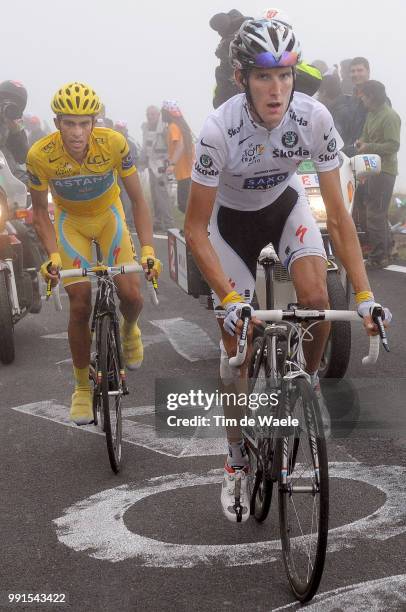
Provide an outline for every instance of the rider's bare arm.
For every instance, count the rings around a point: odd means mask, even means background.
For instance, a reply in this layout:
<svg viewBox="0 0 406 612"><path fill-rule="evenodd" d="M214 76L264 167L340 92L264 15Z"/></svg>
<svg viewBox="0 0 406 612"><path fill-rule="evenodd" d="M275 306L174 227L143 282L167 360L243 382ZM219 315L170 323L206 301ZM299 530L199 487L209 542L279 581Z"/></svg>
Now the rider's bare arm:
<svg viewBox="0 0 406 612"><path fill-rule="evenodd" d="M208 237L208 226L216 196L217 188L205 186L192 181L191 188L185 222L185 235L186 241L193 254L196 262L207 282L221 300L233 290L230 283L222 268L221 263Z"/></svg>
<svg viewBox="0 0 406 612"><path fill-rule="evenodd" d="M350 215L346 209L343 199L338 169L319 173L319 181L321 193L327 212L327 228L337 254L348 274L355 292L366 291L370 291L370 287L364 264L361 250L354 223Z"/></svg>
<svg viewBox="0 0 406 612"><path fill-rule="evenodd" d="M58 251L55 232L54 228L49 216L48 209L48 190L38 191L40 190L31 189L30 191L32 200L33 212L33 223L36 231L45 249L49 255Z"/></svg>
<svg viewBox="0 0 406 612"><path fill-rule="evenodd" d="M151 215L149 207L145 199L140 182L138 173L137 172L122 178L123 184L132 203L134 221L138 236L141 246L149 245L153 245L153 232Z"/></svg>

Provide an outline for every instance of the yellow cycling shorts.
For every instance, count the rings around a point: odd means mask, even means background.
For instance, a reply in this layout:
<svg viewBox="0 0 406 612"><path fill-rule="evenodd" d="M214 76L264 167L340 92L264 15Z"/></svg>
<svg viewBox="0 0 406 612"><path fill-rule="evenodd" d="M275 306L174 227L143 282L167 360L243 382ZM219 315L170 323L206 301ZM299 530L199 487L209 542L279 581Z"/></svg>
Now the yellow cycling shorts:
<svg viewBox="0 0 406 612"><path fill-rule="evenodd" d="M64 269L90 267L95 264L92 255L92 239L97 240L102 250L104 263L109 266L131 263L135 260L136 254L132 239L126 223L123 209L120 199L106 211L97 216L76 216L55 207L55 228L58 248ZM89 282L88 278L68 277L63 280L64 286L85 281Z"/></svg>

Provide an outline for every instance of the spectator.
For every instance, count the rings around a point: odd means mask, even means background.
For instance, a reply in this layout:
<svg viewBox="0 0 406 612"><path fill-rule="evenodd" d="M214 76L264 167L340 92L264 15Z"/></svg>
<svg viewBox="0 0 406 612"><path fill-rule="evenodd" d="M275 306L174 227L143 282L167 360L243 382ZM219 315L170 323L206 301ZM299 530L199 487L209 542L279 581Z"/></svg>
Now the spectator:
<svg viewBox="0 0 406 612"><path fill-rule="evenodd" d="M28 94L26 89L20 82L8 80L0 83L0 148L5 156L11 171L15 175L20 179L18 165L25 163L26 155L28 151L28 141L22 120L22 115L27 103Z"/></svg>
<svg viewBox="0 0 406 612"><path fill-rule="evenodd" d="M174 173L177 183L177 197L178 207L181 212L185 214L191 182L191 174L194 155L194 148L191 130L184 118L180 109L176 101L167 100L163 102L162 113L162 121L168 124L167 136L168 150L168 159L169 165L167 169L168 174Z"/></svg>
<svg viewBox="0 0 406 612"><path fill-rule="evenodd" d="M365 122L367 111L360 98L359 88L364 83L369 80L370 74L370 68L368 60L363 57L356 57L351 60L350 67L350 73L353 86L353 93L349 100L349 111L351 119L347 138L344 142L343 152L350 157L356 155L355 143L360 136Z"/></svg>
<svg viewBox="0 0 406 612"><path fill-rule="evenodd" d="M329 69L327 64L326 62L322 60L317 59L312 62L312 66L313 66L319 70L322 76L326 73L327 73Z"/></svg>
<svg viewBox="0 0 406 612"><path fill-rule="evenodd" d="M353 92L353 83L351 77L350 71L350 67L352 60L350 59L345 59L340 62L341 87L343 94L351 96Z"/></svg>
<svg viewBox="0 0 406 612"><path fill-rule="evenodd" d="M135 232L135 229L132 203L123 184L122 180L118 175L118 184L120 188L120 198L122 202L125 214L127 224L131 232ZM130 154L136 166L138 166L138 153L136 144L129 136L127 124L123 121L116 121L114 125L115 130L123 134L127 141L128 142Z"/></svg>
<svg viewBox="0 0 406 612"><path fill-rule="evenodd" d="M25 128L27 132L29 148L36 142L45 136L46 136L46 132L42 129L41 125L41 121L39 117L32 115L24 115L23 119Z"/></svg>
<svg viewBox="0 0 406 612"><path fill-rule="evenodd" d="M114 128L114 123L112 119L106 117L106 109L104 105L102 103L101 108L101 109L96 119L96 127L104 127L112 129Z"/></svg>
<svg viewBox="0 0 406 612"><path fill-rule="evenodd" d="M168 187L168 179L166 173L166 163L168 156L166 133L162 120L160 110L155 106L149 106L146 111L147 121L142 124L143 140L141 158L141 164L148 169L152 204L154 215L154 231L165 231L175 225L171 208L171 204Z"/></svg>
<svg viewBox="0 0 406 612"><path fill-rule="evenodd" d="M337 74L332 75L324 75L318 93L318 100L326 106L330 112L334 120L334 124L344 141L348 138L348 134L350 125L350 116L348 100L348 96L343 95L340 80Z"/></svg>
<svg viewBox="0 0 406 612"><path fill-rule="evenodd" d="M389 258L389 249L390 245L388 223L388 210L392 195L398 168L397 163L397 152L400 146L400 133L401 121L399 116L388 104L384 85L378 81L370 80L358 85L359 94L367 113L366 119L360 139L356 143L357 153L373 153L381 156L381 174L368 177L366 184L365 199L366 204L368 241L371 248L367 262L368 266L372 268L381 268L387 265Z"/></svg>
<svg viewBox="0 0 406 612"><path fill-rule="evenodd" d="M250 18L242 15L238 10L233 9L226 13L219 13L213 16L209 23L211 28L220 35L221 39L215 53L220 60L220 64L217 66L215 71L216 85L213 102L213 107L216 108L222 104L231 97L241 92L234 81L234 71L229 60L229 49L230 43L237 31L245 20Z"/></svg>

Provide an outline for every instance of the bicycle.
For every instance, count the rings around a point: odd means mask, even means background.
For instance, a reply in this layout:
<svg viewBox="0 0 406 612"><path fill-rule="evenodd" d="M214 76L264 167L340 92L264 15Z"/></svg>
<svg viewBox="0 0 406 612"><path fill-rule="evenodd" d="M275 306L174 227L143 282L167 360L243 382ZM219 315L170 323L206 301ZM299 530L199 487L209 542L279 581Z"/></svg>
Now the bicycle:
<svg viewBox="0 0 406 612"><path fill-rule="evenodd" d="M236 355L229 360L230 366L237 367L244 362L247 349L247 332L251 315L266 323L263 334L254 340L253 351L249 364L249 378L248 393L274 393L278 403L272 410L266 409L268 419L258 417L242 428L250 464L250 512L258 522L264 521L269 513L274 484L278 485L279 523L284 564L290 585L297 599L303 602L309 601L317 591L323 572L327 547L329 508L329 484L327 451L319 405L308 374L304 371L303 341L311 339L310 328L320 321L362 321L357 312L329 310L305 310L293 305L287 310L258 310L251 313L249 308L242 308L243 327ZM370 337L370 354L362 359L364 364L375 363L379 353L380 337ZM389 350L382 319L382 308L377 306L372 315L377 324L384 347ZM246 417L253 417L248 405ZM236 507L240 503L236 493Z"/></svg>
<svg viewBox="0 0 406 612"><path fill-rule="evenodd" d="M129 394L126 378L119 328L119 319L117 314L114 296L114 277L118 274L124 274L132 272L141 273L145 272L142 266L137 263L108 267L103 264L99 244L95 241L97 258L97 265L89 268L78 268L67 270L60 270L59 277L97 277L97 292L91 320L91 341L95 340L96 349L91 362L89 376L93 382L93 422L96 427L99 423L105 435L110 464L114 473L118 473L121 465L122 451L122 397ZM158 305L157 290L157 284L155 280L147 283L153 304ZM55 304L58 310L63 309L56 293ZM149 270L153 265L153 260L148 260Z"/></svg>

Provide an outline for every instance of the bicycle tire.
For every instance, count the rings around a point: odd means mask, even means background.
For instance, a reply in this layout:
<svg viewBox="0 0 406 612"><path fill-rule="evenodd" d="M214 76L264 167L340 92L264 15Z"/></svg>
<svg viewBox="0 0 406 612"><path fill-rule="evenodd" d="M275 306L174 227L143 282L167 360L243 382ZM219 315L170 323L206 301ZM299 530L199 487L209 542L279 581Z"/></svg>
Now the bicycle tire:
<svg viewBox="0 0 406 612"><path fill-rule="evenodd" d="M284 381L281 400L284 404L284 414L295 415L299 420L299 427L290 427L278 437L275 451L278 455L282 467L278 481L279 487L279 520L283 559L290 586L297 599L303 602L309 601L317 591L323 572L327 546L329 506L329 488L327 452L319 406L315 393L306 379L299 377L288 383ZM309 492L313 507L309 510L303 502L306 492L297 490L300 487L313 490ZM287 466L286 481L283 480L283 470L282 461L284 454L287 458ZM311 530L314 524L318 526L314 538ZM306 449L301 456L300 446L301 440ZM288 395L288 384L295 392ZM303 561L304 569L300 572L299 563ZM311 455L306 467L306 454ZM295 528L295 522L299 522L299 529ZM302 524L298 517L302 514ZM312 515L316 507L315 517Z"/></svg>
<svg viewBox="0 0 406 612"><path fill-rule="evenodd" d="M101 374L101 396L104 429L110 464L113 472L117 473L120 469L121 459L122 435L122 417L121 410L122 388L120 376L119 360L117 344L119 340L115 323L110 315L106 315L101 318L100 326L99 355L98 353L99 366ZM118 395L112 395L108 392L118 392Z"/></svg>
<svg viewBox="0 0 406 612"><path fill-rule="evenodd" d="M14 330L11 305L9 297L9 285L7 275L9 273L4 270L0 270L0 361L4 364L9 364L13 362L15 358Z"/></svg>
<svg viewBox="0 0 406 612"><path fill-rule="evenodd" d="M258 447L259 462L256 455L250 448L249 442L246 444L249 451L248 455L250 460L250 471L252 480L250 506L250 514L253 515L257 522L263 522L267 517L271 506L273 487L273 483L270 477L269 469L272 462L273 453L272 442L270 439L263 439ZM263 337L258 337L254 339L252 356L249 366L250 394L254 390L262 369L265 379L268 372L267 353L263 345L264 341Z"/></svg>

